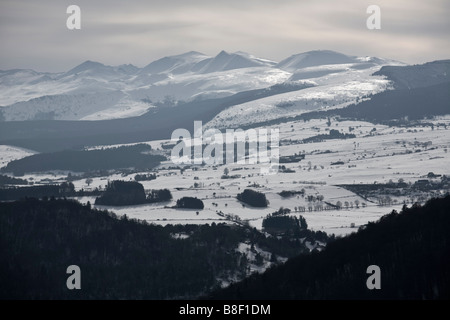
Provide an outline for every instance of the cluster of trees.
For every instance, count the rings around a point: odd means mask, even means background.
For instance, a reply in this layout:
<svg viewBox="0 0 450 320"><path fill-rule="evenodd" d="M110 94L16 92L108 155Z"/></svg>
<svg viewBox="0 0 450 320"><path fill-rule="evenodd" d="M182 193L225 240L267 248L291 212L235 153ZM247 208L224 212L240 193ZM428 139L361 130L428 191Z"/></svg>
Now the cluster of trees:
<svg viewBox="0 0 450 320"><path fill-rule="evenodd" d="M380 196L378 199L378 204L381 206L391 206L394 201L390 196L386 195L387 196ZM353 207L353 205L350 206ZM347 206L348 208L348 203Z"/></svg>
<svg viewBox="0 0 450 320"><path fill-rule="evenodd" d="M292 211L288 208L286 208L280 207L279 210L272 213L271 216L277 216L289 214Z"/></svg>
<svg viewBox="0 0 450 320"><path fill-rule="evenodd" d="M120 181L118 180L109 182L104 193L100 196L96 198L95 203L97 205L120 206L135 205L142 204L146 203L146 196L145 191L143 187L140 183L132 181Z"/></svg>
<svg viewBox="0 0 450 320"><path fill-rule="evenodd" d="M295 155L285 156L280 156L279 161L279 163L297 163L306 158L304 154L293 154Z"/></svg>
<svg viewBox="0 0 450 320"><path fill-rule="evenodd" d="M4 175L0 175L0 186L11 185L27 185L28 183L28 181L23 179L11 177Z"/></svg>
<svg viewBox="0 0 450 320"><path fill-rule="evenodd" d="M146 181L155 180L156 178L156 174L152 173L154 174L138 174L134 176L135 181Z"/></svg>
<svg viewBox="0 0 450 320"><path fill-rule="evenodd" d="M303 188L302 190L298 191L288 190L284 190L279 193L280 196L284 198L291 197L297 195L304 195L305 191Z"/></svg>
<svg viewBox="0 0 450 320"><path fill-rule="evenodd" d="M236 179L241 178L241 175L240 174L230 175L227 174L226 176L225 174L221 176L221 179Z"/></svg>
<svg viewBox="0 0 450 320"><path fill-rule="evenodd" d="M318 142L331 139L346 139L353 138L357 137L353 134L342 133L339 131L335 129L331 129L328 134L322 134L307 138L303 139L303 143Z"/></svg>
<svg viewBox="0 0 450 320"><path fill-rule="evenodd" d="M195 197L183 197L179 199L178 199L176 203L176 207L179 208L196 209L200 209L200 210L204 209L204 204L202 200Z"/></svg>
<svg viewBox="0 0 450 320"><path fill-rule="evenodd" d="M42 198L45 197L67 197L81 195L85 194L82 192L76 192L73 183L69 182L69 183L65 182L59 185L48 185L36 186L20 187L4 188L0 188L0 201L6 201L17 200L28 197Z"/></svg>
<svg viewBox="0 0 450 320"><path fill-rule="evenodd" d="M266 198L265 194L262 193L251 189L245 189L243 192L238 194L237 197L238 200L247 204L254 207L267 207L269 202Z"/></svg>
<svg viewBox="0 0 450 320"><path fill-rule="evenodd" d="M114 180L116 181L109 182L105 190L102 195L96 198L95 205L121 206L134 205L167 201L172 200L172 195L169 189L159 189L151 190L147 196L146 194L143 185L134 181L126 181Z"/></svg>
<svg viewBox="0 0 450 320"><path fill-rule="evenodd" d="M289 260L286 264L270 269L263 275L255 275L225 289L212 294L209 298L226 300L233 299L255 300L270 299L442 299L450 299L450 229L450 195L444 198L429 200L425 206L415 205L410 208L404 207L400 214L395 211L381 218L378 222L370 223L356 233L329 243L324 250L307 255L301 255ZM369 290L365 284L369 276L366 272L369 265L378 265L381 270L381 290Z"/></svg>
<svg viewBox="0 0 450 320"><path fill-rule="evenodd" d="M2 248L0 259L0 299L190 299L205 295L221 286L219 279L242 279L249 273L249 263L246 254L235 250L240 243L250 243L266 251L271 252L273 256L292 257L308 250L300 241L274 237L268 237L252 228L213 223L209 225L172 225L162 226L152 225L123 216L119 218L113 213L95 209L72 200L57 199L41 200L29 198L21 201L0 203L0 241ZM74 264L81 268L82 290L67 290L66 281L69 276L66 272L67 267ZM183 239L172 236L181 233L189 236Z"/></svg>
<svg viewBox="0 0 450 320"><path fill-rule="evenodd" d="M147 196L147 203L151 203L168 201L172 199L172 195L169 189L157 189L155 190L151 190L149 194Z"/></svg>
<svg viewBox="0 0 450 320"><path fill-rule="evenodd" d="M296 216L280 215L270 215L263 219L262 225L264 230L269 233L278 235L281 234L297 237L300 237L301 230L306 230L308 226L304 217L300 216L297 218Z"/></svg>
<svg viewBox="0 0 450 320"><path fill-rule="evenodd" d="M354 202L352 201L344 201L344 203L340 202L342 201L337 201L335 205L334 206L337 210L341 210L344 206L346 208L344 209L354 208L354 206L358 209L360 205L360 203L362 207L366 207L367 206L365 202L361 203L357 198Z"/></svg>

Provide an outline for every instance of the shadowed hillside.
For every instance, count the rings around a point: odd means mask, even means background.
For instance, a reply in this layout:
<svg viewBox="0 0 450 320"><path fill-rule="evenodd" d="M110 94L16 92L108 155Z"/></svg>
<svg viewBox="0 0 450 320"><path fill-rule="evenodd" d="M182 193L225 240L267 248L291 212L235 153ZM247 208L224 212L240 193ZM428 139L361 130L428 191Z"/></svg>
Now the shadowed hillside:
<svg viewBox="0 0 450 320"><path fill-rule="evenodd" d="M310 250L304 245L288 238L279 239L274 237L267 238L255 229L227 224L195 225L170 225L164 226L152 225L123 216L119 218L113 213L91 209L90 204L83 205L75 201L51 198L47 200L28 199L0 204L0 299L169 299L196 298L220 287L221 279L226 281L242 279L246 276L252 263L263 263L276 262L279 257L291 257ZM81 290L69 290L66 286L66 268L72 264L81 268ZM238 250L241 243L268 252L269 258L256 254L255 262L244 252ZM329 239L324 233L310 231L309 236L313 242L316 235L324 243Z"/></svg>
<svg viewBox="0 0 450 320"><path fill-rule="evenodd" d="M354 234L331 243L321 252L299 256L288 261L285 265L273 268L262 275L254 276L224 290L215 293L209 298L220 299L450 299L450 195L445 198L429 200L426 205L403 209L400 214L393 212ZM366 281L370 275L365 272L370 265L378 265L381 270L381 290L369 290L366 286Z"/></svg>

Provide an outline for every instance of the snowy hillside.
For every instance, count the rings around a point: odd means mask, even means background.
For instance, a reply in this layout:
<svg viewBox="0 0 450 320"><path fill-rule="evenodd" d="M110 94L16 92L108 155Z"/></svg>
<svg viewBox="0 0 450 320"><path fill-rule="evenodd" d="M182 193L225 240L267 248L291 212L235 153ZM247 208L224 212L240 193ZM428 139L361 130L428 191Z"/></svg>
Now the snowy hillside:
<svg viewBox="0 0 450 320"><path fill-rule="evenodd" d="M131 65L109 66L93 61L86 61L64 73L42 73L31 70L14 70L0 71L0 121L45 119L68 120L98 120L131 117L141 115L151 108L157 106L171 106L180 101L202 100L229 96L240 92L265 88L286 82L313 80L320 87L324 86L327 97L347 103L370 92L378 92L388 88L387 81L380 81L381 77L371 77L371 73L378 71L381 66L399 64L392 61L375 58L349 56L331 51L313 51L294 55L278 63L241 52L229 53L223 50L213 58L198 52L191 51L180 55L165 57L153 62L142 68ZM264 111L266 104L292 103L296 105L287 113L294 113L304 109L303 98L298 95L285 96L255 103L261 103ZM336 83L352 85L352 94L343 93L343 98L339 87L327 89L327 85L333 87ZM266 117L270 118L274 110L270 110ZM317 102L323 107L325 100Z"/></svg>

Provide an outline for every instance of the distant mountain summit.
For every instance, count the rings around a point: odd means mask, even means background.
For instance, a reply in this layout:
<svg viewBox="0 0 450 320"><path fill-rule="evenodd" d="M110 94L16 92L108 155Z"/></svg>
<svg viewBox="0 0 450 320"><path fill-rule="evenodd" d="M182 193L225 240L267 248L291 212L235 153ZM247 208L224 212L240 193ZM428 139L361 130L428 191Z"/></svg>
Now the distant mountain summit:
<svg viewBox="0 0 450 320"><path fill-rule="evenodd" d="M184 73L191 71L194 66L198 63L205 60L211 57L195 51L191 51L186 53L178 55L172 56L164 57L153 62L144 67L141 71L141 73L148 73L152 74L167 73L179 74Z"/></svg>
<svg viewBox="0 0 450 320"><path fill-rule="evenodd" d="M233 53L229 53L225 51L221 51L217 56L213 58L207 59L198 63L193 69L193 71L203 73L207 73L225 71L236 69L245 68L267 66L273 66L268 62L264 62L264 60L256 58L246 53L241 52Z"/></svg>
<svg viewBox="0 0 450 320"><path fill-rule="evenodd" d="M357 58L333 51L327 50L315 50L307 52L293 55L277 64L276 67L283 70L292 71L303 68L316 66L323 65L338 64L355 63L361 62Z"/></svg>
<svg viewBox="0 0 450 320"><path fill-rule="evenodd" d="M190 72L204 74L208 73L225 71L243 68L266 66L272 66L276 63L272 63L268 60L260 59L243 52L229 53L225 51L221 51L217 56L211 57L195 51L191 51L180 55L165 57L151 63L142 69L142 73L147 73L156 74L165 73L180 74Z"/></svg>
<svg viewBox="0 0 450 320"><path fill-rule="evenodd" d="M130 75L134 74L140 69L135 66L130 64L125 64L118 66L108 66L98 62L88 60L73 68L67 72L62 74L61 77L62 78L74 75L81 76L86 75L84 76L105 77L120 77L126 75Z"/></svg>
<svg viewBox="0 0 450 320"><path fill-rule="evenodd" d="M86 71L102 70L109 69L108 67L101 63L93 61L88 60L86 61L66 72L66 75L75 74Z"/></svg>

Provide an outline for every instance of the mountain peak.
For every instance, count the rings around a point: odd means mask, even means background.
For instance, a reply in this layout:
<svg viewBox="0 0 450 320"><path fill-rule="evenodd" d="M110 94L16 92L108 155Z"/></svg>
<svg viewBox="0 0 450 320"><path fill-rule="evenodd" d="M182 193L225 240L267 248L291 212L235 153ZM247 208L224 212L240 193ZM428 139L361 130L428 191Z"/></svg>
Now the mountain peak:
<svg viewBox="0 0 450 320"><path fill-rule="evenodd" d="M222 50L213 58L208 59L200 62L194 69L199 72L203 73L207 73L224 71L236 69L254 67L267 66L271 65L269 62L262 59L259 59L251 55L244 52L240 52L230 53L224 50Z"/></svg>
<svg viewBox="0 0 450 320"><path fill-rule="evenodd" d="M206 55L200 52L196 51L188 51L188 52L178 55L179 57L183 57L183 56L187 57L192 56L206 56Z"/></svg>
<svg viewBox="0 0 450 320"><path fill-rule="evenodd" d="M89 60L86 60L86 61L68 71L67 74L74 74L88 70L103 68L107 67L104 64L97 62Z"/></svg>
<svg viewBox="0 0 450 320"><path fill-rule="evenodd" d="M104 67L105 65L99 62L94 61L90 60L86 60L86 61L79 65L78 67L82 67L82 66L86 68L100 67Z"/></svg>
<svg viewBox="0 0 450 320"><path fill-rule="evenodd" d="M215 57L227 57L231 55L231 53L230 55L227 51L223 50L221 51L220 51L218 55Z"/></svg>

